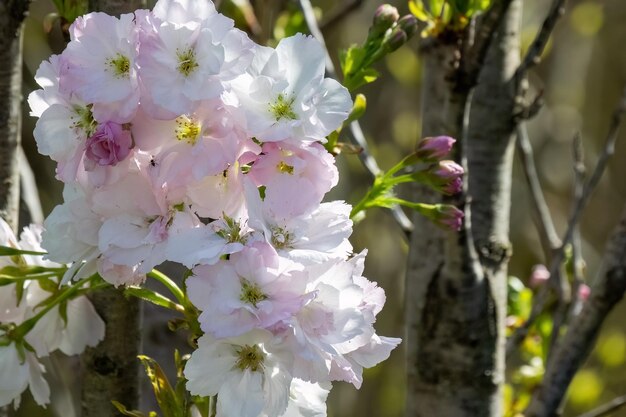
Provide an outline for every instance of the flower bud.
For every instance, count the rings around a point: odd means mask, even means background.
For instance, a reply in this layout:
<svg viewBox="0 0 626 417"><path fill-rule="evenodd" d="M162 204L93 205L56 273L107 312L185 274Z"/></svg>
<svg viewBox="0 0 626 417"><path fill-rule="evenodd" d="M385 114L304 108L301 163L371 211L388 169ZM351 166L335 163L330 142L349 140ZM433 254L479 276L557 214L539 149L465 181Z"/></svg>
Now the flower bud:
<svg viewBox="0 0 626 417"><path fill-rule="evenodd" d="M400 29L405 32L409 40L418 30L418 21L416 17L411 14L404 16L398 20L397 24Z"/></svg>
<svg viewBox="0 0 626 417"><path fill-rule="evenodd" d="M445 229L453 231L459 231L462 226L462 221L464 217L464 213L457 208L451 205L438 205L435 214L432 218L435 224Z"/></svg>
<svg viewBox="0 0 626 417"><path fill-rule="evenodd" d="M432 183L438 190L447 195L453 195L461 191L463 183L462 178L464 171L463 167L451 160L443 160L429 169Z"/></svg>
<svg viewBox="0 0 626 417"><path fill-rule="evenodd" d="M586 301L589 297L591 293L591 288L587 285L583 283L581 283L578 288L577 295L578 299L582 301Z"/></svg>
<svg viewBox="0 0 626 417"><path fill-rule="evenodd" d="M416 153L419 159L425 162L437 162L449 154L456 140L447 136L438 136L436 137L428 137L423 139L419 144Z"/></svg>
<svg viewBox="0 0 626 417"><path fill-rule="evenodd" d="M385 33L388 29L392 27L395 22L399 20L399 14L397 9L393 6L389 4L381 4L377 9L374 15L372 27L370 29L370 37L377 37Z"/></svg>
<svg viewBox="0 0 626 417"><path fill-rule="evenodd" d="M543 285L548 281L550 277L550 273L545 265L540 264L533 266L530 277L529 282L529 286L532 288L537 288Z"/></svg>
<svg viewBox="0 0 626 417"><path fill-rule="evenodd" d="M391 33L384 41L383 46L388 53L396 50L406 43L408 39L407 34L402 30L396 27Z"/></svg>

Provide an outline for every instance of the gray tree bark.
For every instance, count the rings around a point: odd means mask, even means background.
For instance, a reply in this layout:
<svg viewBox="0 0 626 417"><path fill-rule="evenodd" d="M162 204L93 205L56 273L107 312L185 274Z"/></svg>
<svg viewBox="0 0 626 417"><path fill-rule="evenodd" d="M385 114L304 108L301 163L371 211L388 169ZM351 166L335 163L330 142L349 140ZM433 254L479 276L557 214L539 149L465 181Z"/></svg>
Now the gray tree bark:
<svg viewBox="0 0 626 417"><path fill-rule="evenodd" d="M137 357L141 347L141 312L139 300L135 298L126 298L120 289L106 289L95 293L90 296L96 310L106 323L104 340L97 347L87 349L81 359L84 371L82 390L82 417L107 417L120 415L110 401L116 400L130 409L138 408L140 399L139 364ZM89 10L99 11L118 16L146 6L145 0L89 0Z"/></svg>
<svg viewBox="0 0 626 417"><path fill-rule="evenodd" d="M407 417L427 416L450 417L498 417L502 416L501 391L504 381L504 357L506 297L506 271L509 254L508 240L510 188L515 125L512 116L515 99L512 77L519 63L519 34L521 14L521 0L513 0L491 45L478 84L471 98L468 126L464 127L464 111L471 92L456 84L456 64L462 51L456 39L441 40L427 49L424 59L423 137L444 134L459 138L456 159L466 167L466 190L449 202L464 210L466 216L463 231L456 233L439 231L417 216L409 254L406 288L406 308L408 355L408 371ZM423 201L423 195L416 195L416 201Z"/></svg>
<svg viewBox="0 0 626 417"><path fill-rule="evenodd" d="M18 232L20 197L20 175L18 158L21 140L22 66L23 21L30 5L30 1L24 0L5 0L0 3L0 101L0 145L0 216L7 222L14 232ZM9 417L12 413L11 406L0 407L0 417Z"/></svg>
<svg viewBox="0 0 626 417"><path fill-rule="evenodd" d="M28 10L30 1L6 0L0 3L0 96L3 100L0 107L0 217L4 218L14 231L17 231L19 216L19 175L18 152L21 140L22 66L22 23Z"/></svg>

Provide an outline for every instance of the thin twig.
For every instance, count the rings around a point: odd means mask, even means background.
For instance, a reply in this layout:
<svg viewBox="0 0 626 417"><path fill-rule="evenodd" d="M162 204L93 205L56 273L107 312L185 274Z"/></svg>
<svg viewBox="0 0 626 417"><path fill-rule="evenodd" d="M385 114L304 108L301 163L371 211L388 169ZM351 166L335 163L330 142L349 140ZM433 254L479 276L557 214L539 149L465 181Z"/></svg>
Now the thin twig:
<svg viewBox="0 0 626 417"><path fill-rule="evenodd" d="M573 300L570 307L567 319L569 325L579 312L582 305L582 301L579 296L579 289L584 283L584 262L582 254L582 249L580 231L580 226L576 224L572 239L572 255L573 277L573 284L572 288ZM574 139L573 144L574 174L574 201L578 201L582 196L586 174L586 168L584 162L584 150L581 135L577 134Z"/></svg>
<svg viewBox="0 0 626 417"><path fill-rule="evenodd" d="M622 407L626 404L626 395L615 398L609 402L598 407L586 413L580 415L577 417L603 417L608 416Z"/></svg>
<svg viewBox="0 0 626 417"><path fill-rule="evenodd" d="M515 90L522 98L525 93L525 88L522 88L523 82L526 78L528 71L533 67L539 64L542 55L559 18L564 14L566 0L553 0L549 11L540 29L527 52L524 58L518 67L514 75L514 80Z"/></svg>
<svg viewBox="0 0 626 417"><path fill-rule="evenodd" d="M532 204L536 214L537 224L545 256L546 262L550 263L554 252L561 246L561 241L557 233L547 204L542 190L534 160L534 156L532 146L529 139L526 123L520 122L517 127L517 147L522 164L523 169L530 191Z"/></svg>
<svg viewBox="0 0 626 417"><path fill-rule="evenodd" d="M560 272L561 265L564 259L566 246L571 242L574 233L575 227L578 223L583 210L592 194L596 188L603 174L609 159L614 153L615 144L619 127L626 111L626 88L624 90L617 106L612 115L611 122L603 150L598 160L590 178L584 187L580 199L575 202L574 208L570 216L566 232L562 240L562 245L554 254L549 270L551 278ZM531 312L527 321L514 332L507 342L507 356L523 341L532 325L542 311L549 295L549 286L543 286L533 301Z"/></svg>
<svg viewBox="0 0 626 417"><path fill-rule="evenodd" d="M572 238L572 270L574 277L574 283L573 288L569 286L568 280L562 280L564 285L566 285L570 293L569 300L565 300L564 297L559 297L557 308L553 317L553 326L551 338L548 362L560 335L562 325L566 322L569 323L579 309L581 301L578 295L578 291L583 281L581 267L582 259L580 237L580 227L577 222L574 226ZM582 139L579 132L574 136L573 145L574 188L573 197L574 205L571 210L573 214L576 202L579 201L583 194L585 177L585 169L583 157L583 148Z"/></svg>
<svg viewBox="0 0 626 417"><path fill-rule="evenodd" d="M624 207L620 221L607 245L603 258L602 267L598 275L588 300L584 302L582 311L570 325L566 333L558 343L551 361L547 366L543 381L534 391L528 408L524 414L527 417L550 417L556 415L570 384L576 373L584 363L591 352L593 348L602 325L607 316L624 296L626 289L626 207Z"/></svg>
<svg viewBox="0 0 626 417"><path fill-rule="evenodd" d="M363 165L371 176L375 178L382 172L374 158L369 151L367 143L359 122L354 120L350 125L351 137L354 143L361 148L361 152L359 153L359 157ZM318 25L310 0L300 0L300 4L307 24L312 35L322 44L325 53L326 67L327 74L332 78L337 79L337 74L333 63L325 43L323 35ZM391 208L392 214L395 220L405 233L410 233L413 229L412 223L398 205Z"/></svg>
<svg viewBox="0 0 626 417"><path fill-rule="evenodd" d="M323 19L319 26L322 30L329 28L342 21L344 18L357 9L363 4L364 0L349 0L346 2L342 2L341 5L336 6L332 9L327 17Z"/></svg>
<svg viewBox="0 0 626 417"><path fill-rule="evenodd" d="M520 79L525 76L529 69L539 64L543 52L554 29L558 20L564 13L566 0L553 0L551 7L540 29L527 52L524 58L516 71L515 78Z"/></svg>

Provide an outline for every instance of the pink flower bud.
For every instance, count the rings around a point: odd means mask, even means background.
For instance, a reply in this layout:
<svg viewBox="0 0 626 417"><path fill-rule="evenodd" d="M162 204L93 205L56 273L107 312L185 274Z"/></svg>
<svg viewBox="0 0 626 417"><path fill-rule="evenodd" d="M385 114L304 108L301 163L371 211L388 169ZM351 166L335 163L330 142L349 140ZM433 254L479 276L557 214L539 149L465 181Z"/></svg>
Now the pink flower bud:
<svg viewBox="0 0 626 417"><path fill-rule="evenodd" d="M372 30L383 33L395 23L400 17L397 8L389 4L381 4L377 9L374 15L373 19L373 23Z"/></svg>
<svg viewBox="0 0 626 417"><path fill-rule="evenodd" d="M537 288L543 285L548 281L550 277L550 273L546 267L541 264L533 266L530 277L529 282L529 286L532 288Z"/></svg>
<svg viewBox="0 0 626 417"><path fill-rule="evenodd" d="M457 208L451 205L439 205L437 210L432 218L433 221L440 227L453 231L459 231L462 226L462 221L464 217L464 213Z"/></svg>
<svg viewBox="0 0 626 417"><path fill-rule="evenodd" d="M443 160L429 169L431 176L431 180L438 190L447 195L453 195L461 191L463 184L462 177L464 173L464 168L452 160Z"/></svg>
<svg viewBox="0 0 626 417"><path fill-rule="evenodd" d="M132 139L130 131L124 129L121 125L111 122L107 122L99 125L94 134L87 139L85 154L86 155L85 166L86 170L93 170L96 165L103 166L113 166L127 157L132 146Z"/></svg>
<svg viewBox="0 0 626 417"><path fill-rule="evenodd" d="M388 52L392 52L396 50L402 46L408 41L408 37L406 33L402 30L396 27L389 36L385 40L382 45L386 50Z"/></svg>
<svg viewBox="0 0 626 417"><path fill-rule="evenodd" d="M398 27L403 31L404 31L409 39L417 32L418 28L418 21L416 17L411 14L404 16L398 20Z"/></svg>
<svg viewBox="0 0 626 417"><path fill-rule="evenodd" d="M591 288L587 285L583 283L579 285L577 295L578 299L582 301L586 301L589 297L591 293Z"/></svg>
<svg viewBox="0 0 626 417"><path fill-rule="evenodd" d="M418 158L426 162L437 162L449 154L456 140L447 136L439 136L435 137L427 137L420 141L416 154Z"/></svg>

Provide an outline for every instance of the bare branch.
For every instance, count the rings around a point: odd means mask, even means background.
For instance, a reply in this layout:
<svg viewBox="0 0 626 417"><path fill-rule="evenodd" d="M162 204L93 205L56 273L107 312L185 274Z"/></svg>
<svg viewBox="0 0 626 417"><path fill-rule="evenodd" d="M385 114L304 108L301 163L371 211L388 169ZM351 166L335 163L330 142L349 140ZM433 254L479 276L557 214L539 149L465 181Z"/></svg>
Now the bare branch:
<svg viewBox="0 0 626 417"><path fill-rule="evenodd" d="M558 20L564 13L566 0L553 0L551 7L540 29L532 43L523 60L517 70L515 75L516 79L521 80L529 70L540 62L541 56L555 27Z"/></svg>
<svg viewBox="0 0 626 417"><path fill-rule="evenodd" d="M625 405L626 405L626 395L615 398L609 402L598 407L586 413L580 415L577 417L603 417L607 416L616 411Z"/></svg>
<svg viewBox="0 0 626 417"><path fill-rule="evenodd" d="M573 211L569 219L567 229L562 241L562 245L554 254L549 270L552 282L552 278L556 274L560 274L561 265L564 259L566 246L571 242L576 226L585 207L590 197L597 186L603 174L609 159L614 153L615 144L619 127L626 111L626 87L612 116L611 122L603 150L597 162L593 172L590 178L584 187L581 196L575 203ZM507 356L523 341L532 325L542 311L549 295L549 287L544 285L534 299L530 315L527 321L512 334L507 342Z"/></svg>
<svg viewBox="0 0 626 417"><path fill-rule="evenodd" d="M546 417L553 416L561 403L572 379L591 351L604 320L612 309L623 297L626 290L626 207L621 219L608 245L603 262L603 268L594 285L589 299L585 302L582 312L570 326L567 332L557 346L553 355L553 359L548 365L543 381L534 393L527 411L524 415L528 417Z"/></svg>
<svg viewBox="0 0 626 417"><path fill-rule="evenodd" d="M517 128L517 147L522 164L523 169L530 191L531 199L536 216L539 233L545 256L546 262L550 263L554 252L561 246L561 241L557 233L547 204L542 189L534 161L533 149L528 136L527 125L522 121Z"/></svg>
<svg viewBox="0 0 626 417"><path fill-rule="evenodd" d="M336 6L330 11L329 16L323 19L319 26L323 30L331 27L342 21L346 17L351 13L357 9L363 4L364 0L349 0L346 2L342 2L340 6Z"/></svg>
<svg viewBox="0 0 626 417"><path fill-rule="evenodd" d="M359 121L354 121L350 124L351 138L354 143L363 150L358 154L361 162L371 176L375 178L382 172L375 159L371 154L361 127ZM325 43L323 35L318 25L310 0L300 0L300 4L307 24L312 35L322 44L325 53L326 67L327 74L332 78L337 79L337 74L333 63ZM410 233L413 229L413 224L399 206L394 206L391 210L395 220L405 233Z"/></svg>

